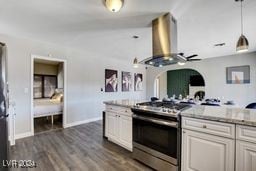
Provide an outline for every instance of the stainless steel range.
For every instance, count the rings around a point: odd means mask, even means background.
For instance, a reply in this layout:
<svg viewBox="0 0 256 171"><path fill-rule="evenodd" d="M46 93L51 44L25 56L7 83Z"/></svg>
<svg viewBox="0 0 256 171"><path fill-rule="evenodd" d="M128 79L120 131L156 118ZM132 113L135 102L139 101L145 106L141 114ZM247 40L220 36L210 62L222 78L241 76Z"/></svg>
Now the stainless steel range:
<svg viewBox="0 0 256 171"><path fill-rule="evenodd" d="M176 171L180 170L180 148L181 136L180 117L179 113L183 110L190 107L186 104L176 104L173 102L147 102L145 103L140 103L132 108L133 113L133 158L140 161L149 166L157 170L163 170Z"/></svg>

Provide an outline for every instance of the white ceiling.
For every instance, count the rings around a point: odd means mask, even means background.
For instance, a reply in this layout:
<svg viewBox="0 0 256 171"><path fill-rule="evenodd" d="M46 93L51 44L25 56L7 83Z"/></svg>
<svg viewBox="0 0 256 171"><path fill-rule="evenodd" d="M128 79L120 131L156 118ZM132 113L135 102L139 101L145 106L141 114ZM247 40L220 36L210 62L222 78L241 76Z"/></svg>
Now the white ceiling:
<svg viewBox="0 0 256 171"><path fill-rule="evenodd" d="M240 35L240 4L232 0L126 0L123 9L118 13L110 13L104 6L102 0L9 0L0 0L0 33L29 38L79 49L80 50L87 50L100 52L107 57L112 57L131 60L135 55L142 59L152 55L151 27L150 26L151 20L166 12L171 12L178 21L178 50L188 55L198 53L200 58L204 58L235 54L235 49L236 43ZM256 0L245 0L244 5L244 32L250 43L250 51L256 51L256 22L255 18L256 14ZM224 42L227 44L223 47L213 47L214 44ZM135 42L132 38L133 35L139 35L140 39Z"/></svg>

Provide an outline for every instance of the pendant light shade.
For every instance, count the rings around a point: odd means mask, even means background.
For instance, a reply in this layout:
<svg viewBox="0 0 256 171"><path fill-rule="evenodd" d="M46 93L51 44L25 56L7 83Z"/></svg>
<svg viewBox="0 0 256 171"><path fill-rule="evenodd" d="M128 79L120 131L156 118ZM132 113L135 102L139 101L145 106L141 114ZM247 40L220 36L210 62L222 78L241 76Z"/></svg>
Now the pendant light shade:
<svg viewBox="0 0 256 171"><path fill-rule="evenodd" d="M244 35L241 35L237 43L236 49L237 53L238 51L239 53L248 51L249 45L249 43L247 39Z"/></svg>
<svg viewBox="0 0 256 171"><path fill-rule="evenodd" d="M124 3L124 0L105 0L105 4L108 10L112 12L116 12L120 11L120 10L122 7Z"/></svg>
<svg viewBox="0 0 256 171"><path fill-rule="evenodd" d="M133 61L133 66L134 68L138 68L139 66L138 61L139 60L135 57Z"/></svg>
<svg viewBox="0 0 256 171"><path fill-rule="evenodd" d="M241 36L240 36L236 46L236 50L239 54L240 53L248 51L249 47L249 42L247 38L243 35L243 28L244 30L243 25L243 1L245 0L235 0L236 2L240 2L241 4L240 8L241 6Z"/></svg>

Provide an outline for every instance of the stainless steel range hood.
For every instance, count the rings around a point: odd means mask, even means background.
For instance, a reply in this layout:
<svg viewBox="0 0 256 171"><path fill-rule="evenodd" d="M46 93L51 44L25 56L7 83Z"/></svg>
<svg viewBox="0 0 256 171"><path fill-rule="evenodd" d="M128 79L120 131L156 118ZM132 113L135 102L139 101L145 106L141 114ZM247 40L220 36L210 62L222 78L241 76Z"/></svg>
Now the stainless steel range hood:
<svg viewBox="0 0 256 171"><path fill-rule="evenodd" d="M150 65L155 67L159 67L167 65L176 64L179 62L187 61L185 60L187 59L177 53L177 23L175 19L170 13L167 13L162 16L153 20L152 23L152 41L153 56L146 59L140 62L142 64Z"/></svg>

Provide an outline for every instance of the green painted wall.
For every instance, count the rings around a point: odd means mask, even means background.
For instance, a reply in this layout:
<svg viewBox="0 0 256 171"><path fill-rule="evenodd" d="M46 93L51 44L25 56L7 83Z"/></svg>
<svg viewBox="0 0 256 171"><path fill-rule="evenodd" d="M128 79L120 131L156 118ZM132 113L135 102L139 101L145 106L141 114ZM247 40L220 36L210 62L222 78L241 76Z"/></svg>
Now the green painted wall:
<svg viewBox="0 0 256 171"><path fill-rule="evenodd" d="M201 75L201 74L194 70L190 69L180 69L182 70L177 70L167 71L167 91L168 97L172 97L175 94L177 98L181 93L183 97L187 96L189 93L189 86L190 76L195 75Z"/></svg>

